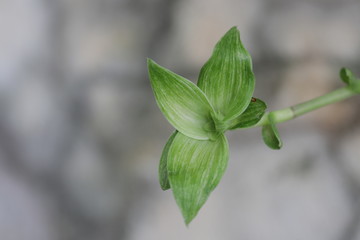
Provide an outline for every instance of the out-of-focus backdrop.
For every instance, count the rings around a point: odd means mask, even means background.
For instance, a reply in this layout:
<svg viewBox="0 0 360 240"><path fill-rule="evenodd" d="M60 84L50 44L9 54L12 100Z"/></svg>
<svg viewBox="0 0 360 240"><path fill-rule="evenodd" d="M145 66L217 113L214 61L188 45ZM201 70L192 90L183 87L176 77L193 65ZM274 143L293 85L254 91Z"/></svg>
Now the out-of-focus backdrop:
<svg viewBox="0 0 360 240"><path fill-rule="evenodd" d="M252 55L257 82L255 96L265 100L271 110L288 106L323 94L342 85L338 77L338 70L345 65L360 75L360 2L356 0L197 0L0 0L0 240L178 240L182 239L301 240L360 240L360 98L356 97L278 126L285 144L281 151L270 150L262 143L260 129L251 129L227 133L231 149L229 166L221 182L190 226L186 228L170 191L162 192L157 181L158 162L163 147L172 129L157 107L147 77L146 58L150 57L162 65L196 82L200 68L210 55L214 45L227 30L235 25L240 29L242 41Z"/></svg>

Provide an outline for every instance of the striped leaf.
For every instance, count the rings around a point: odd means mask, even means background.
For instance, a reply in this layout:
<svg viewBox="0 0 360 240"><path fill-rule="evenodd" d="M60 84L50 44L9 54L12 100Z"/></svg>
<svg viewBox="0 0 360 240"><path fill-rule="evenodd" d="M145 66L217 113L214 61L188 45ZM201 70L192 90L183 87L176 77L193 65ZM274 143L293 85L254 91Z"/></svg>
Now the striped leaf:
<svg viewBox="0 0 360 240"><path fill-rule="evenodd" d="M268 147L272 149L277 150L281 148L282 146L282 141L281 139L277 128L273 121L273 118L271 114L270 113L268 117L270 122L268 125L264 125L262 128L262 132L263 140Z"/></svg>
<svg viewBox="0 0 360 240"><path fill-rule="evenodd" d="M158 106L168 121L180 132L190 137L201 140L205 140L213 138L217 135L212 116L214 115L214 111L207 98L203 92L196 85L190 81L160 66L148 58L148 67L151 84Z"/></svg>
<svg viewBox="0 0 360 240"><path fill-rule="evenodd" d="M175 137L178 132L176 130L169 138L164 148L160 159L159 170L159 179L160 185L163 191L170 189L170 185L168 177L167 163L168 159L168 153L171 145Z"/></svg>
<svg viewBox="0 0 360 240"><path fill-rule="evenodd" d="M237 118L247 107L253 94L255 84L255 80L252 68L251 56L249 54L242 44L240 38L240 34L237 28L233 27L226 33L216 45L211 57L202 68L199 77L198 85L207 96L215 110L217 118L221 121L228 121Z"/></svg>
<svg viewBox="0 0 360 240"><path fill-rule="evenodd" d="M266 104L262 100L254 98L253 97L249 105L245 111L238 117L234 119L228 123L226 124L230 127L227 129L231 130L239 128L245 128L250 127L258 123L265 113L266 108L267 108Z"/></svg>
<svg viewBox="0 0 360 240"><path fill-rule="evenodd" d="M218 184L226 168L228 160L228 144L224 135L222 134L214 141L201 141L190 138L180 133L178 133L174 139L169 150L168 157L168 174L171 187L176 201L182 212L186 224L189 224L196 215L214 189Z"/></svg>

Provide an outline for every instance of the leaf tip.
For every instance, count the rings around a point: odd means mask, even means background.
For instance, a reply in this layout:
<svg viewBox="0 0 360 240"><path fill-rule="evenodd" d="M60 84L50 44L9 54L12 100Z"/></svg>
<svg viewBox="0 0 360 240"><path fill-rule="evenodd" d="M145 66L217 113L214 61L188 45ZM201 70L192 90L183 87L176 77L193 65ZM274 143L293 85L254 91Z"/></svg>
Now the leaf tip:
<svg viewBox="0 0 360 240"><path fill-rule="evenodd" d="M236 35L240 36L240 32L238 28L236 27L238 26L234 26L230 28L231 29L226 32L224 36L231 35Z"/></svg>
<svg viewBox="0 0 360 240"><path fill-rule="evenodd" d="M274 150L280 150L282 148L283 144L281 140L280 140L277 145L272 148Z"/></svg>
<svg viewBox="0 0 360 240"><path fill-rule="evenodd" d="M152 67L157 65L155 61L149 58L147 58L147 62L148 70L150 71Z"/></svg>
<svg viewBox="0 0 360 240"><path fill-rule="evenodd" d="M160 185L162 190L165 191L170 189L171 188L170 185Z"/></svg>
<svg viewBox="0 0 360 240"><path fill-rule="evenodd" d="M193 217L191 218L184 218L184 220L186 227L189 227L189 225L193 219Z"/></svg>
<svg viewBox="0 0 360 240"><path fill-rule="evenodd" d="M189 226L192 221L197 215L197 214L200 209L199 209L196 211L195 212L188 209L189 210L183 209L181 207L181 211L186 227L190 227Z"/></svg>
<svg viewBox="0 0 360 240"><path fill-rule="evenodd" d="M342 80L344 82L349 85L351 84L353 76L351 71L348 69L344 67L342 68L341 68L339 73L340 77Z"/></svg>
<svg viewBox="0 0 360 240"><path fill-rule="evenodd" d="M239 31L236 25L232 27L231 27L229 31Z"/></svg>

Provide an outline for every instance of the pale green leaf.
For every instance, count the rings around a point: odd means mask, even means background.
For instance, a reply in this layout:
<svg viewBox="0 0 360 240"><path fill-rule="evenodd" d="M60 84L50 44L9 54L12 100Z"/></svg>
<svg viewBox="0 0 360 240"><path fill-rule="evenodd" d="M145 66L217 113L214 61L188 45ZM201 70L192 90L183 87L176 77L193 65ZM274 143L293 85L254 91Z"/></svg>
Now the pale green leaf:
<svg viewBox="0 0 360 240"><path fill-rule="evenodd" d="M356 92L356 93L360 93L360 79L358 79L353 83L352 88L352 90Z"/></svg>
<svg viewBox="0 0 360 240"><path fill-rule="evenodd" d="M252 98L252 99L246 110L238 117L232 120L228 123L229 128L228 129L232 130L238 128L245 128L250 127L258 123L263 116L267 107L265 103L261 100L256 98Z"/></svg>
<svg viewBox="0 0 360 240"><path fill-rule="evenodd" d="M152 87L158 105L160 109L169 122L179 131L184 134L195 139L206 140L212 138L216 131L212 116L214 115L214 111L207 98L203 92L192 82L160 66L150 59L148 59L148 69Z"/></svg>
<svg viewBox="0 0 360 240"><path fill-rule="evenodd" d="M211 193L218 184L226 168L228 160L228 142L223 134L219 135L215 141L201 141L190 138L180 133L178 133L174 139L168 153L168 176L173 193L177 203L180 208L187 225L196 216L199 210L203 205Z"/></svg>
<svg viewBox="0 0 360 240"><path fill-rule="evenodd" d="M269 119L269 124L263 126L262 128L262 132L263 140L267 146L271 148L272 149L277 150L281 148L282 146L282 141L279 134L278 130L275 124L274 123L273 118L271 114L270 113L268 117Z"/></svg>
<svg viewBox="0 0 360 240"><path fill-rule="evenodd" d="M249 54L242 44L240 38L240 34L237 28L233 27L226 33L216 45L211 57L202 68L199 77L198 85L204 92L210 101L216 113L216 115L219 120L228 121L238 117L247 107L253 94L255 84L255 80L252 68L251 56Z"/></svg>
<svg viewBox="0 0 360 240"><path fill-rule="evenodd" d="M169 138L164 148L160 159L159 170L159 179L160 185L163 191L170 189L170 185L168 177L167 163L168 159L168 155L169 149L178 131L175 131Z"/></svg>

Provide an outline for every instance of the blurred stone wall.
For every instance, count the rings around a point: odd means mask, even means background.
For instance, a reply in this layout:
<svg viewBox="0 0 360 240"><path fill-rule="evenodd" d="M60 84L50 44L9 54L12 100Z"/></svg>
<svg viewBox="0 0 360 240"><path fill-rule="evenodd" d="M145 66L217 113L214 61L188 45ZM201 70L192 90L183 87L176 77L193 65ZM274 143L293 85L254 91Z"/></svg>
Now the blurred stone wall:
<svg viewBox="0 0 360 240"><path fill-rule="evenodd" d="M340 86L338 71L342 66L347 66L360 76L360 2L355 0L240 0L194 0L2 0L0 7L0 240L120 240L200 239L285 240L360 240L360 98L356 97L278 126L285 144L281 151L272 151L262 143L259 128L228 133L231 152L228 170L220 184L189 228L185 227L170 190L162 193L157 183L157 166L162 149L172 129L156 106L147 75L146 58L150 57L162 65L194 81L202 65L210 55L214 44L231 26L238 25L242 40L252 55L257 84L255 96L267 101L270 110L285 107L320 95Z"/></svg>

